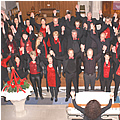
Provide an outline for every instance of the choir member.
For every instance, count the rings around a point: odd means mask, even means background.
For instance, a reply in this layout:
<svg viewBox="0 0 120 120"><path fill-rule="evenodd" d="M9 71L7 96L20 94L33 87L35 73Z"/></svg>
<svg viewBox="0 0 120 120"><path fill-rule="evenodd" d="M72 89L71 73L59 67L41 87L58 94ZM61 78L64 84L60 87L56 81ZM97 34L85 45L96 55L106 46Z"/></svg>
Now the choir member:
<svg viewBox="0 0 120 120"><path fill-rule="evenodd" d="M58 98L57 99L58 93L58 88L60 85L60 80L58 79L60 79L57 73L57 71L55 67L54 66L54 61L52 57L52 55L51 57L49 53L47 56L48 60L47 71L47 77L48 85L50 88L51 97L51 101L53 101L54 95L55 93L55 102L57 102Z"/></svg>
<svg viewBox="0 0 120 120"><path fill-rule="evenodd" d="M104 91L105 89L106 86L106 92L110 92L111 91L110 88L112 80L112 73L113 75L112 71L113 73L112 69L113 65L112 67L112 62L110 58L110 53L105 52L107 53L103 54L102 53L101 60L101 67L102 65L101 69L102 67L101 71L102 69L101 74L100 80L101 86L101 90Z"/></svg>
<svg viewBox="0 0 120 120"><path fill-rule="evenodd" d="M118 90L120 82L120 54L116 59L117 52L116 47L115 49L115 45L112 49L112 53L113 59L115 63L115 67L114 76L115 85L114 94L114 101L116 101ZM120 37L119 36L119 38L120 38Z"/></svg>
<svg viewBox="0 0 120 120"><path fill-rule="evenodd" d="M41 59L41 57L36 57L36 52L35 51L31 51L30 53L30 57L28 63L28 67L30 74L30 80L32 84L34 90L35 96L36 98L34 99L38 99L38 95L36 83L37 82L38 87L39 95L41 99L44 99L42 95L41 79L41 74L40 74L42 71L42 69L40 65Z"/></svg>

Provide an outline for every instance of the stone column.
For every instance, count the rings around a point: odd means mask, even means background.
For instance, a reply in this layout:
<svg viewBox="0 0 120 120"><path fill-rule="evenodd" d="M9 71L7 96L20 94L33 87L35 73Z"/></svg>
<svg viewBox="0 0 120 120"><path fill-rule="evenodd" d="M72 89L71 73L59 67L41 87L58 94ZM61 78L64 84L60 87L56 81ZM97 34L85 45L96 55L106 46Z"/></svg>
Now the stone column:
<svg viewBox="0 0 120 120"><path fill-rule="evenodd" d="M99 19L99 10L102 10L102 1L92 1L92 17L98 19Z"/></svg>

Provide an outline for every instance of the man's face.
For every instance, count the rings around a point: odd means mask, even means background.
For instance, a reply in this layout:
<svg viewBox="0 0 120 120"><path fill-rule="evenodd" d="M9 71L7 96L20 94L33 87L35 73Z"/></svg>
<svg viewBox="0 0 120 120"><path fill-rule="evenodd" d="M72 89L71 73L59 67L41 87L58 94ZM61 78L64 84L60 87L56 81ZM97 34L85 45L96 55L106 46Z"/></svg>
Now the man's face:
<svg viewBox="0 0 120 120"><path fill-rule="evenodd" d="M72 38L77 38L77 32L72 32Z"/></svg>
<svg viewBox="0 0 120 120"><path fill-rule="evenodd" d="M102 40L104 40L106 36L105 37L105 33L101 33L100 38Z"/></svg>
<svg viewBox="0 0 120 120"><path fill-rule="evenodd" d="M92 17L92 16L90 12L87 14L87 17L90 21Z"/></svg>
<svg viewBox="0 0 120 120"><path fill-rule="evenodd" d="M75 24L76 27L79 27L80 26L80 22L76 21Z"/></svg>
<svg viewBox="0 0 120 120"><path fill-rule="evenodd" d="M68 52L68 56L71 57L75 56L74 55L74 54L73 50L69 50Z"/></svg>
<svg viewBox="0 0 120 120"><path fill-rule="evenodd" d="M54 25L58 24L58 18L53 18L53 21Z"/></svg>
<svg viewBox="0 0 120 120"><path fill-rule="evenodd" d="M67 14L67 18L70 19L71 19L71 14Z"/></svg>
<svg viewBox="0 0 120 120"><path fill-rule="evenodd" d="M92 58L93 54L93 50L92 49L88 49L87 54L87 56L90 60Z"/></svg>

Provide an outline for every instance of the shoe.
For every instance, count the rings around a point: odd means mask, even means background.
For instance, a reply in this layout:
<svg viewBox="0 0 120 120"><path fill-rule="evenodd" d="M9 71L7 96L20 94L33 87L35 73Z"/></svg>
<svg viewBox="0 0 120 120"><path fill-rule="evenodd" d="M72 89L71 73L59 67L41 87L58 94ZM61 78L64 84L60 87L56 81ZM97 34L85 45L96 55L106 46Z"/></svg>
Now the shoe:
<svg viewBox="0 0 120 120"><path fill-rule="evenodd" d="M26 100L27 98L27 102L29 100L29 96L27 96Z"/></svg>
<svg viewBox="0 0 120 120"><path fill-rule="evenodd" d="M53 101L53 97L51 97L51 101Z"/></svg>
<svg viewBox="0 0 120 120"><path fill-rule="evenodd" d="M45 98L42 96L40 96L41 100L43 100Z"/></svg>
<svg viewBox="0 0 120 120"><path fill-rule="evenodd" d="M4 97L4 102L8 102L6 100L6 97Z"/></svg>
<svg viewBox="0 0 120 120"><path fill-rule="evenodd" d="M47 92L49 92L49 88L47 86Z"/></svg>
<svg viewBox="0 0 120 120"><path fill-rule="evenodd" d="M55 102L59 101L57 100L59 99L55 98Z"/></svg>
<svg viewBox="0 0 120 120"><path fill-rule="evenodd" d="M37 95L35 99L36 99L37 101L38 97Z"/></svg>
<svg viewBox="0 0 120 120"><path fill-rule="evenodd" d="M66 97L65 102L66 102L70 99Z"/></svg>
<svg viewBox="0 0 120 120"><path fill-rule="evenodd" d="M116 98L114 98L114 103L116 100Z"/></svg>

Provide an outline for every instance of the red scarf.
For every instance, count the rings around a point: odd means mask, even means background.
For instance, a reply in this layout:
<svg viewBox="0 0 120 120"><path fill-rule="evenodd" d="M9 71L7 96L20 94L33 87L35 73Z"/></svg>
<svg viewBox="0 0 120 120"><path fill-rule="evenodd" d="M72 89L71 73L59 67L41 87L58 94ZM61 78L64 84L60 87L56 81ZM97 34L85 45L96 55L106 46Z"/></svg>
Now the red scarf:
<svg viewBox="0 0 120 120"><path fill-rule="evenodd" d="M109 61L107 66L105 61L104 63L104 75L103 73L104 77L105 78L109 78L110 68L110 63Z"/></svg>
<svg viewBox="0 0 120 120"><path fill-rule="evenodd" d="M42 32L44 37L46 37L46 28L42 28L41 26L40 31L41 32Z"/></svg>
<svg viewBox="0 0 120 120"><path fill-rule="evenodd" d="M120 25L119 24L117 29L119 30L120 29Z"/></svg>
<svg viewBox="0 0 120 120"><path fill-rule="evenodd" d="M26 28L27 33L29 33L29 27Z"/></svg>
<svg viewBox="0 0 120 120"><path fill-rule="evenodd" d="M2 61L1 59L1 66L5 68L7 68L7 64L6 64L9 60L11 57L12 56L8 56L8 57L3 59Z"/></svg>
<svg viewBox="0 0 120 120"><path fill-rule="evenodd" d="M47 76L48 86L52 87L56 87L56 76L54 67L49 67L49 64L47 67Z"/></svg>
<svg viewBox="0 0 120 120"><path fill-rule="evenodd" d="M116 72L117 75L120 76L120 64Z"/></svg>
<svg viewBox="0 0 120 120"><path fill-rule="evenodd" d="M58 42L59 46L59 52L62 52L60 40L59 42L59 38L58 37L57 42L54 38L54 43L57 44Z"/></svg>
<svg viewBox="0 0 120 120"><path fill-rule="evenodd" d="M116 46L116 58L118 58L117 50L118 48L119 43L117 41Z"/></svg>
<svg viewBox="0 0 120 120"><path fill-rule="evenodd" d="M110 30L108 26L107 28L104 32L106 35L106 39L109 38L110 38Z"/></svg>
<svg viewBox="0 0 120 120"><path fill-rule="evenodd" d="M43 42L45 50L45 56L47 59L47 49L45 41L43 39Z"/></svg>

